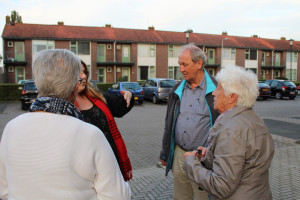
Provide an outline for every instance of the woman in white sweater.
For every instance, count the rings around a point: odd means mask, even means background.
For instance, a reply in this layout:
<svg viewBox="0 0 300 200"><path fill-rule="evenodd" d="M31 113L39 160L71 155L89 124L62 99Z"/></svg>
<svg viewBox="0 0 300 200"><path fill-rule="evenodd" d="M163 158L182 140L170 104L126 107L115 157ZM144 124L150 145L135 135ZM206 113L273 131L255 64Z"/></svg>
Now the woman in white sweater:
<svg viewBox="0 0 300 200"><path fill-rule="evenodd" d="M33 72L39 96L30 108L29 113L23 114L10 121L5 128L3 134L0 145L0 199L32 199L48 199L63 200L67 199L90 200L102 199L109 200L128 200L132 197L129 185L123 178L114 155L106 139L99 129L92 125L84 122L80 113L73 104L77 95L77 89L80 82L79 76L81 68L80 58L68 50L56 50L45 50L38 53L33 64Z"/></svg>

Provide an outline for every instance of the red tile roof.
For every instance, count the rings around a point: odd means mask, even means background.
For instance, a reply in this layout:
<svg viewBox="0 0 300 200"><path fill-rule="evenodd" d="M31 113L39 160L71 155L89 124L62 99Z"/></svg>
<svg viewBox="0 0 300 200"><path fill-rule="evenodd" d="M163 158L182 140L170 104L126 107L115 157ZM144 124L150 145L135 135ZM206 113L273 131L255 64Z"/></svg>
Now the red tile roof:
<svg viewBox="0 0 300 200"><path fill-rule="evenodd" d="M136 43L153 43L176 44L185 44L186 42L185 32L175 32L165 31L149 30L127 29L120 28L100 27L73 26L61 25L47 25L31 24L17 23L14 25L5 25L2 36L5 39L41 39L66 40L80 40L103 41L131 42ZM188 41L190 43L194 43L197 45L213 46L220 47L222 43L222 39L227 36L228 40L223 40L224 47L249 48L271 50L278 50L289 51L290 49L289 40L280 40L251 37L244 37L225 35L219 35L195 33L190 33ZM293 50L300 51L300 41L294 41Z"/></svg>

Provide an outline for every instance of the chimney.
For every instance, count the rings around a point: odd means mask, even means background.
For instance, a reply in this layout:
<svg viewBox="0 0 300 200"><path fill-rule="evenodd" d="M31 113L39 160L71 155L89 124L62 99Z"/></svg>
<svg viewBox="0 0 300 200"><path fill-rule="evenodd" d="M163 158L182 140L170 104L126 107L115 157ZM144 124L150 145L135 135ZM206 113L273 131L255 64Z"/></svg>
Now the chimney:
<svg viewBox="0 0 300 200"><path fill-rule="evenodd" d="M222 35L227 36L227 32L225 30L224 32L223 30Z"/></svg>
<svg viewBox="0 0 300 200"><path fill-rule="evenodd" d="M6 24L10 24L10 16L8 14L6 17Z"/></svg>
<svg viewBox="0 0 300 200"><path fill-rule="evenodd" d="M65 24L63 23L65 22L61 21L62 22L58 21L58 25L59 25L63 26Z"/></svg>
<svg viewBox="0 0 300 200"><path fill-rule="evenodd" d="M283 37L283 36L279 39L282 40L286 40L286 37Z"/></svg>
<svg viewBox="0 0 300 200"><path fill-rule="evenodd" d="M106 24L105 27L107 28L111 28L111 24Z"/></svg>
<svg viewBox="0 0 300 200"><path fill-rule="evenodd" d="M148 26L148 30L155 30L155 27L154 26L150 26L149 28Z"/></svg>

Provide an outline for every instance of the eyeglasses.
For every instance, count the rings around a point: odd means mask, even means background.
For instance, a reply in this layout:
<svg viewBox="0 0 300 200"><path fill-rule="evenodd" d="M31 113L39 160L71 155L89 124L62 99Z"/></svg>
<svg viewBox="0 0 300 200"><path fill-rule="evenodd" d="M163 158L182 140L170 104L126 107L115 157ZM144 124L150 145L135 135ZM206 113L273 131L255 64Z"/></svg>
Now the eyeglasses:
<svg viewBox="0 0 300 200"><path fill-rule="evenodd" d="M77 81L81 84L83 80L83 78L81 78Z"/></svg>

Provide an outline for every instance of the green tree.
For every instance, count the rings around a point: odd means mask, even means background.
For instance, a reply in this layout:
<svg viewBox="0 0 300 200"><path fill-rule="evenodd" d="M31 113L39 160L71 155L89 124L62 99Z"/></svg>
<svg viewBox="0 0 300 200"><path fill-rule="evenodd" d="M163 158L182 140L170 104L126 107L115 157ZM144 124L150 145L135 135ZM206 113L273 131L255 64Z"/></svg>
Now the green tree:
<svg viewBox="0 0 300 200"><path fill-rule="evenodd" d="M19 13L14 10L11 12L11 22L14 23L22 23L22 18L19 14Z"/></svg>

